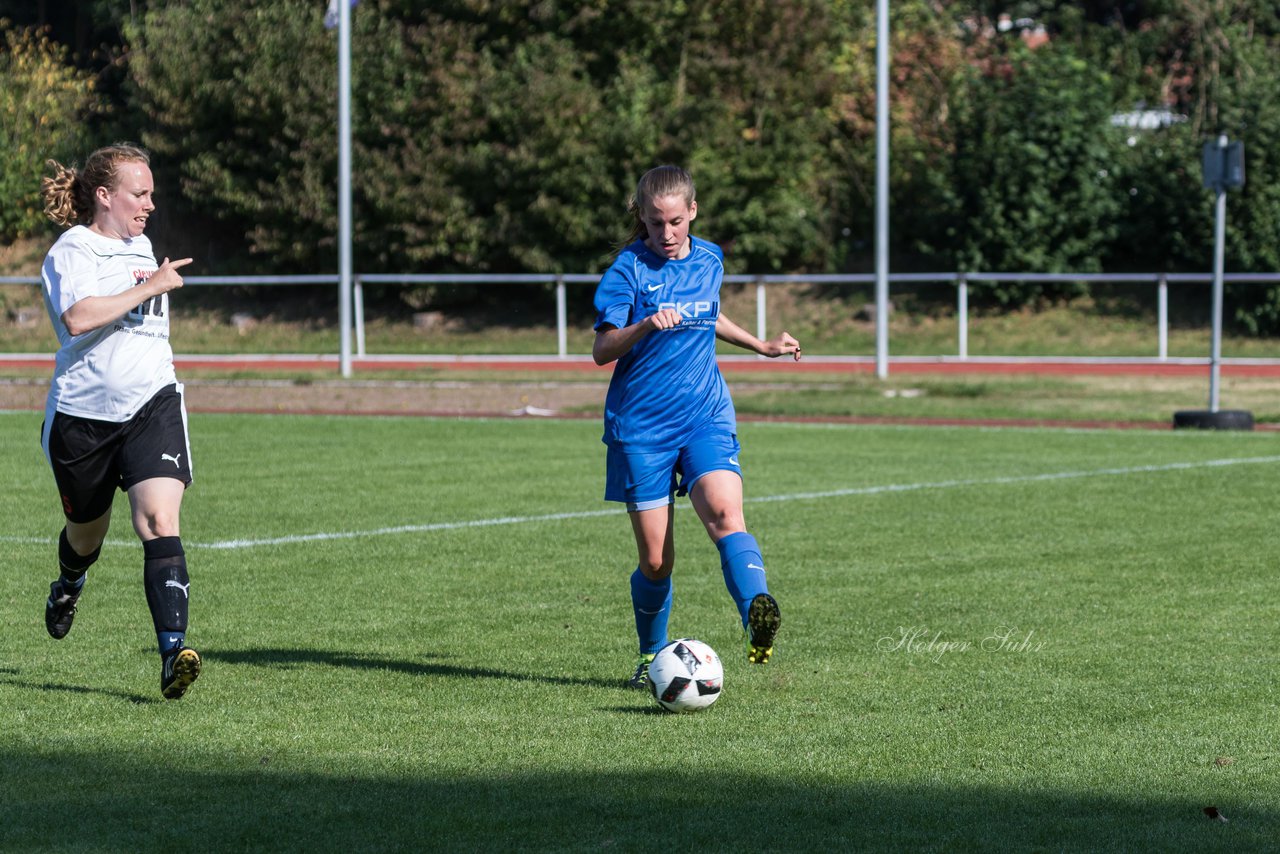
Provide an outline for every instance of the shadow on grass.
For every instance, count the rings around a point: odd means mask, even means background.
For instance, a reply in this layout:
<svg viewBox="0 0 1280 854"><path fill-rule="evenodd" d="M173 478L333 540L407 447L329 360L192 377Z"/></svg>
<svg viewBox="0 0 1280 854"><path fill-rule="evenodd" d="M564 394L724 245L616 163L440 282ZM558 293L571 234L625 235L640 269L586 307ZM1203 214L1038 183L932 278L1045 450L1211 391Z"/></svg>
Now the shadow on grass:
<svg viewBox="0 0 1280 854"><path fill-rule="evenodd" d="M683 766L674 742L669 770L626 772L529 772L503 768L486 773L440 775L425 755L415 775L362 776L276 770L266 757L246 756L240 769L233 758L111 756L80 752L0 751L6 794L0 845L2 850L120 850L423 851L549 850L930 851L1070 850L1075 851L1262 851L1277 839L1277 813L1222 804L1230 824L1207 819L1199 804L1156 798L1142 800L997 786L953 787L940 783L904 784L807 782L780 769L764 775ZM51 836L47 806L66 799L68 781L74 781L75 821L59 822Z"/></svg>
<svg viewBox="0 0 1280 854"><path fill-rule="evenodd" d="M558 676L529 672L508 671L496 669L387 658L378 655L301 649L270 648L266 649L226 650L202 653L205 658L229 663L268 667L294 667L302 665L318 665L327 667L398 672L413 676L439 676L472 679L483 678L525 682L538 682L556 685L612 688L621 686L622 680L613 681L598 679Z"/></svg>
<svg viewBox="0 0 1280 854"><path fill-rule="evenodd" d="M0 684L46 692L58 692L85 695L96 695L123 699L135 704L148 704L162 702L157 690L157 695L153 697L125 691L79 685L60 684L46 681L40 682L15 678L0 677ZM5 668L0 672L17 674L18 671Z"/></svg>
<svg viewBox="0 0 1280 854"><path fill-rule="evenodd" d="M655 703L637 706L638 705L607 707L603 707L599 710L613 713L626 715L641 716L667 717L673 714Z"/></svg>

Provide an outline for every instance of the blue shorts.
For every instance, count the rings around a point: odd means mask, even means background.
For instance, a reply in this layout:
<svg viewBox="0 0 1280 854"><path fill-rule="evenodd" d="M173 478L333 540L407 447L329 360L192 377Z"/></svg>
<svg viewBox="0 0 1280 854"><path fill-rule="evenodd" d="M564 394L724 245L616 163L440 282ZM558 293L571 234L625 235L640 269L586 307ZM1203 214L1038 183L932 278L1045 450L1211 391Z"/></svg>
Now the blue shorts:
<svg viewBox="0 0 1280 854"><path fill-rule="evenodd" d="M649 510L673 503L675 495L684 495L703 475L714 471L727 470L742 474L738 460L740 445L734 433L710 431L695 436L685 447L670 451L638 453L627 453L610 446L608 450L605 500L625 502L629 511Z"/></svg>

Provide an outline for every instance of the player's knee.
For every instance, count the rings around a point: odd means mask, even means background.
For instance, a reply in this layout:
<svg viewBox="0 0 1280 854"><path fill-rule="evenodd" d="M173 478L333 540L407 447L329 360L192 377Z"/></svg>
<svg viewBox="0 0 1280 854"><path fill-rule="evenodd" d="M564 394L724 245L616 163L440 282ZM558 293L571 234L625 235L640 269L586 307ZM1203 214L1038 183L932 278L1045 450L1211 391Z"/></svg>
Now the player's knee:
<svg viewBox="0 0 1280 854"><path fill-rule="evenodd" d="M143 514L135 518L135 527L139 536L144 540L162 537L172 537L179 536L179 519L177 513L166 511L156 511Z"/></svg>
<svg viewBox="0 0 1280 854"><path fill-rule="evenodd" d="M715 542L731 534L745 531L745 522L742 513L736 510L730 509L713 514L706 522L707 531Z"/></svg>
<svg viewBox="0 0 1280 854"><path fill-rule="evenodd" d="M650 558L642 557L639 563L639 568L642 574L651 581L660 581L671 575L674 561L657 558Z"/></svg>
<svg viewBox="0 0 1280 854"><path fill-rule="evenodd" d="M100 548L105 538L105 531L73 531L69 525L67 531L67 541L73 551L79 555L90 555Z"/></svg>
<svg viewBox="0 0 1280 854"><path fill-rule="evenodd" d="M109 510L98 518L87 523L77 523L69 521L65 526L66 540L73 551L80 555L90 555L100 548L108 531L110 516Z"/></svg>

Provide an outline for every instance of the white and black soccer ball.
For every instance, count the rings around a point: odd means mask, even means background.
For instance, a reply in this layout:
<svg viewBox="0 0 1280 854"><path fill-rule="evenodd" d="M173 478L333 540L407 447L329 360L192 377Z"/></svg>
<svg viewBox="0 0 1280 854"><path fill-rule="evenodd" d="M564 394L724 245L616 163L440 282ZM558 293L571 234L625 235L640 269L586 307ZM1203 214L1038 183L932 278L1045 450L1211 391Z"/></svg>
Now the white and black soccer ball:
<svg viewBox="0 0 1280 854"><path fill-rule="evenodd" d="M696 639L686 638L672 641L657 652L648 672L650 689L658 703L665 709L675 712L689 712L707 708L719 698L723 685L723 669L719 657L710 646Z"/></svg>

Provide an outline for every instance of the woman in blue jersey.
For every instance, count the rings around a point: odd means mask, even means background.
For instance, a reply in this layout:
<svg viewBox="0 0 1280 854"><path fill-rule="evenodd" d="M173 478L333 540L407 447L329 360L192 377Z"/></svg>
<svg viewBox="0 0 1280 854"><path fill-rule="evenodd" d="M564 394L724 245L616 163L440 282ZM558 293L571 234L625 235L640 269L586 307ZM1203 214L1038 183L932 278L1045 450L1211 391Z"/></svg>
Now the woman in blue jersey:
<svg viewBox="0 0 1280 854"><path fill-rule="evenodd" d="M143 581L161 655L161 693L168 699L180 698L200 673L199 653L185 645L190 581L179 532L179 513L184 492L192 477L183 390L175 376L169 338L169 292L184 285L178 270L192 259L157 262L144 229L153 210L153 180L146 151L130 145L112 145L93 152L80 170L49 161L53 174L41 183L47 216L67 228L50 250L42 267L44 301L59 344L42 430L42 444L54 475L65 517L58 548L60 575L51 585L44 612L49 635L60 640L70 631L90 566L97 560L109 526L114 493L118 488L128 495L133 526L144 548Z"/></svg>
<svg viewBox="0 0 1280 854"><path fill-rule="evenodd" d="M735 410L715 358L716 338L766 356L802 356L798 341L785 332L767 341L758 340L719 311L724 258L719 247L688 233L698 209L691 175L677 166L660 166L642 176L629 208L636 221L631 238L601 279L595 295L596 320L593 358L600 366L617 360L606 398L604 441L608 445L606 499L627 504L640 561L630 580L640 656L628 686L647 688L649 663L666 641L672 598L674 496L686 494L720 554L724 579L748 634L748 662L768 663L780 621L780 609L767 587L764 561L754 538L745 529Z"/></svg>

